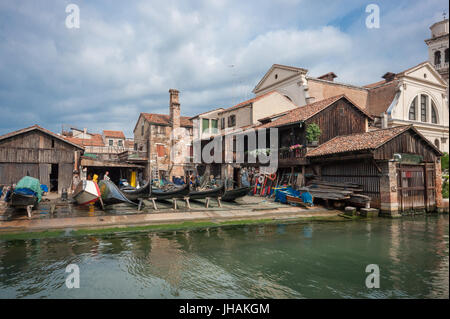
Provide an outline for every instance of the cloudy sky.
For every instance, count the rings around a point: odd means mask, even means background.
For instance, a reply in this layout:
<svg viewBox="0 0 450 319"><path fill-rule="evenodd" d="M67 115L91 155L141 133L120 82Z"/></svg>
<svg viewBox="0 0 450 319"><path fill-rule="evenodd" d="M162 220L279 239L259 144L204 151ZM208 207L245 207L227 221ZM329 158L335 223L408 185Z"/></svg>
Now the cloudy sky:
<svg viewBox="0 0 450 319"><path fill-rule="evenodd" d="M129 138L140 112L168 113L168 89L173 88L179 89L182 114L189 116L219 107L228 107L252 97L252 89L274 62L306 68L313 77L332 71L337 74L340 82L355 84L365 84L377 81L387 71L398 72L427 59L427 48L423 40L430 37L429 25L442 19L443 11L448 12L447 0L412 1L408 0L385 1L321 0L235 1L227 0L184 1L166 0L162 1L58 0L0 0L0 134L35 124L60 133L62 126L86 127L93 132L99 132L103 129L123 130ZM365 25L366 16L365 7L371 3L377 3L380 8L380 29L368 29ZM68 13L64 11L70 3L77 4L80 10L80 28L67 29L65 22Z"/></svg>

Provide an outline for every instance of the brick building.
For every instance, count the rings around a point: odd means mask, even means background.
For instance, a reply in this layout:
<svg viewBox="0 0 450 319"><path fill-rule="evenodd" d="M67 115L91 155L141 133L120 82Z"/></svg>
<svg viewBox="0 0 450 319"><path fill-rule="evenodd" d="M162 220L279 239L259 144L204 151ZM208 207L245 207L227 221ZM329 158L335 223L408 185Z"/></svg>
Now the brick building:
<svg viewBox="0 0 450 319"><path fill-rule="evenodd" d="M134 130L134 150L121 154L122 159L129 162L138 163L145 165L144 177L147 179L151 171L153 178L160 178L165 177L170 179L174 176L183 176L194 170L194 166L192 162L192 147L193 125L189 117L181 116L180 112L179 91L171 88L169 103L169 114L141 113L136 123Z"/></svg>

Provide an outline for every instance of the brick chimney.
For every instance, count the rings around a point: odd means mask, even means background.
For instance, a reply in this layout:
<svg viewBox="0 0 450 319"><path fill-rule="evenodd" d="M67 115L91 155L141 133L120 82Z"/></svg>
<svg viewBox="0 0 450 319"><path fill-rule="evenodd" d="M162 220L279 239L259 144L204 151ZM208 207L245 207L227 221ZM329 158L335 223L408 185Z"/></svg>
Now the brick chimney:
<svg viewBox="0 0 450 319"><path fill-rule="evenodd" d="M330 72L328 73L318 77L318 79L329 81L333 82L335 80L333 79L337 77L337 75L332 72Z"/></svg>
<svg viewBox="0 0 450 319"><path fill-rule="evenodd" d="M169 106L170 112L170 116L169 120L171 125L173 129L181 127L180 126L180 110L179 95L179 91L175 89L171 89L169 90L170 96L170 102Z"/></svg>
<svg viewBox="0 0 450 319"><path fill-rule="evenodd" d="M388 72L381 77L383 78L387 81L385 82L390 82L395 79L396 74L391 72Z"/></svg>

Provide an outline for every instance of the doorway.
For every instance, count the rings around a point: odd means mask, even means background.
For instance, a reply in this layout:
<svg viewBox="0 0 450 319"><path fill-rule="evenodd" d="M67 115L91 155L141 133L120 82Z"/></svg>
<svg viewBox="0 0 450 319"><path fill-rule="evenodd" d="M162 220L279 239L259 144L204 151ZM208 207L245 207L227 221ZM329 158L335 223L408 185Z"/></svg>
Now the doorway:
<svg viewBox="0 0 450 319"><path fill-rule="evenodd" d="M52 192L57 192L58 190L58 175L59 173L58 164L51 164L50 181L50 187L49 191Z"/></svg>

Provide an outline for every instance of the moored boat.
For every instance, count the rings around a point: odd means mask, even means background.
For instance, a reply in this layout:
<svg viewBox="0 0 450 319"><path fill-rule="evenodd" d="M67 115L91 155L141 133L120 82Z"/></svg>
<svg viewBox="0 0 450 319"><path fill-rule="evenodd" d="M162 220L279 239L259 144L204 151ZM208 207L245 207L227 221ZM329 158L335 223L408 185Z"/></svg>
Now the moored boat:
<svg viewBox="0 0 450 319"><path fill-rule="evenodd" d="M122 192L128 199L132 201L136 201L140 198L148 198L150 194L149 193L150 183L147 183L147 184L140 188L139 189L128 187L121 189Z"/></svg>
<svg viewBox="0 0 450 319"><path fill-rule="evenodd" d="M29 176L25 176L17 183L16 187L11 195L10 204L13 207L19 209L26 209L29 217L31 218L31 210L37 207L42 197L42 191L40 183L38 179Z"/></svg>
<svg viewBox="0 0 450 319"><path fill-rule="evenodd" d="M238 188L230 190L226 190L224 194L221 199L223 200L221 201L226 201L230 202L235 200L248 194L250 187L241 187L239 188Z"/></svg>
<svg viewBox="0 0 450 319"><path fill-rule="evenodd" d="M128 199L113 182L105 180L101 180L98 185L101 193L101 196L102 200L105 205L109 205L121 203L128 203L133 205L137 204L133 202Z"/></svg>
<svg viewBox="0 0 450 319"><path fill-rule="evenodd" d="M213 198L217 198L222 196L224 194L225 188L223 184L222 186L214 188L215 189L210 189L198 191L191 191L188 196L189 196L190 199L203 199L207 197Z"/></svg>
<svg viewBox="0 0 450 319"><path fill-rule="evenodd" d="M101 197L101 194L100 189L97 183L93 181L89 180L84 180L79 182L74 192L73 197L73 198L78 204L83 205L94 203Z"/></svg>
<svg viewBox="0 0 450 319"><path fill-rule="evenodd" d="M186 184L181 187L177 187L173 189L169 190L164 190L152 187L150 197L155 198L158 200L163 200L175 198L182 198L189 195L190 189L189 184Z"/></svg>

